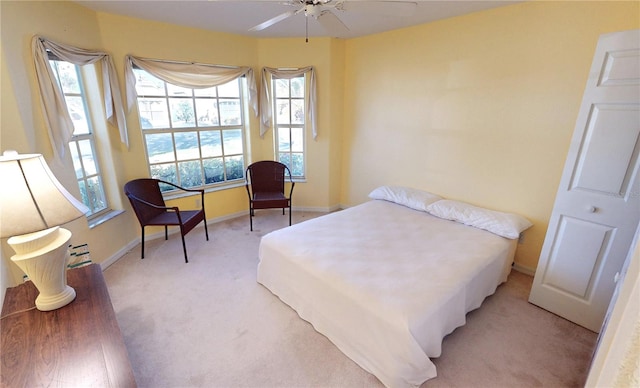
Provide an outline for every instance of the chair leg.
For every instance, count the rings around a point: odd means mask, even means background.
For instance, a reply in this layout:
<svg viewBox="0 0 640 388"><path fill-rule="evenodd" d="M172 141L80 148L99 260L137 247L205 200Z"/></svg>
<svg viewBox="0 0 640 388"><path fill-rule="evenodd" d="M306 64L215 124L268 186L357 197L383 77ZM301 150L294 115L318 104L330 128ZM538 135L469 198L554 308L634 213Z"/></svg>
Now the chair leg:
<svg viewBox="0 0 640 388"><path fill-rule="evenodd" d="M183 250L185 259L185 263L188 263L187 251L186 247L184 234L183 234L181 230L182 243L183 245Z"/></svg>
<svg viewBox="0 0 640 388"><path fill-rule="evenodd" d="M169 226L165 225L165 240L168 240L168 227Z"/></svg>
<svg viewBox="0 0 640 388"><path fill-rule="evenodd" d="M205 217L204 222L204 226L205 230L206 240L209 241L208 231L207 226L207 222Z"/></svg>
<svg viewBox="0 0 640 388"><path fill-rule="evenodd" d="M249 213L250 223L250 231L253 231L252 220L254 213L253 209L250 207Z"/></svg>
<svg viewBox="0 0 640 388"><path fill-rule="evenodd" d="M143 225L142 229L141 238L142 239L141 244L141 259L144 259L144 243L145 229Z"/></svg>
<svg viewBox="0 0 640 388"><path fill-rule="evenodd" d="M292 215L291 206L289 206L289 226L293 225L292 224Z"/></svg>

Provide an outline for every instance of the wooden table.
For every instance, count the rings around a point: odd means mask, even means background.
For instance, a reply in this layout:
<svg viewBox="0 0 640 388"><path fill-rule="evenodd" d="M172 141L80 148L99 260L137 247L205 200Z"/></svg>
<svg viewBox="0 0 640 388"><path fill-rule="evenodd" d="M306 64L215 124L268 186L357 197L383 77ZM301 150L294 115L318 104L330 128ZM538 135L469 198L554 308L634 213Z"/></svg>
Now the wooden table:
<svg viewBox="0 0 640 388"><path fill-rule="evenodd" d="M9 316L0 321L1 341L0 383L2 387L34 387L38 386L57 387L135 387L136 383L100 266L94 264L67 271L68 284L75 289L77 295L75 300L68 305L56 310L45 312L35 309ZM2 310L2 316L33 307L38 291L30 281L16 287L8 288Z"/></svg>

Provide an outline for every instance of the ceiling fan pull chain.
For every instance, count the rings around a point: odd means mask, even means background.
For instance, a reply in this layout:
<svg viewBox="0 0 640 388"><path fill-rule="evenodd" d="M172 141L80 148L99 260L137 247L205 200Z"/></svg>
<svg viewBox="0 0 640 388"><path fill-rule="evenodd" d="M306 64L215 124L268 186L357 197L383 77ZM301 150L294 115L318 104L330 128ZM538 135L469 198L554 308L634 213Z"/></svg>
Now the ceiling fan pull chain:
<svg viewBox="0 0 640 388"><path fill-rule="evenodd" d="M308 17L309 16L305 15L305 42L308 43Z"/></svg>

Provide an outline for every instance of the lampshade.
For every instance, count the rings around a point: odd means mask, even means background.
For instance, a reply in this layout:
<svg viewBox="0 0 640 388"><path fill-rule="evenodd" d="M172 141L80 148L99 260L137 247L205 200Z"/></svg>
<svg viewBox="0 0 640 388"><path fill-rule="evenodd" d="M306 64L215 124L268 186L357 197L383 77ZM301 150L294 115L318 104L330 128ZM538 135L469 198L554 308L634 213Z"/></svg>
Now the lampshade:
<svg viewBox="0 0 640 388"><path fill-rule="evenodd" d="M73 197L57 180L40 154L18 154L14 152L5 152L0 158L0 238L9 237L39 231L64 224L81 217L89 210L85 205Z"/></svg>

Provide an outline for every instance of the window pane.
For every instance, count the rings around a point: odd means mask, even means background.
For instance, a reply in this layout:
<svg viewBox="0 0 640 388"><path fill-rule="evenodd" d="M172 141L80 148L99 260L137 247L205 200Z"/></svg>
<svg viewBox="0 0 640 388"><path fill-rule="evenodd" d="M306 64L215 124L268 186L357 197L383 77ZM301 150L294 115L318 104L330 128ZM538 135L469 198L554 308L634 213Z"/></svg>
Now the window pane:
<svg viewBox="0 0 640 388"><path fill-rule="evenodd" d="M275 79L275 92L278 97L283 98L288 98L289 96L289 80L285 79Z"/></svg>
<svg viewBox="0 0 640 388"><path fill-rule="evenodd" d="M197 96L204 96L215 97L217 96L216 91L216 87L210 87L212 88L198 89L194 89L194 95Z"/></svg>
<svg viewBox="0 0 640 388"><path fill-rule="evenodd" d="M90 203L89 196L86 185L84 180L79 180L78 183L82 201L86 206L90 208Z"/></svg>
<svg viewBox="0 0 640 388"><path fill-rule="evenodd" d="M213 159L209 159L203 160L204 173L205 177L205 183L208 184L224 181L224 171L222 158L217 158Z"/></svg>
<svg viewBox="0 0 640 388"><path fill-rule="evenodd" d="M199 127L211 126L215 126L219 125L218 113L217 108L217 104L215 99L206 99L200 98L195 100L196 105L197 121Z"/></svg>
<svg viewBox="0 0 640 388"><path fill-rule="evenodd" d="M90 133L88 121L85 114L85 109L83 99L81 96L65 96L65 99L67 106L69 114L70 115L74 125L74 135L79 135L86 134Z"/></svg>
<svg viewBox="0 0 640 388"><path fill-rule="evenodd" d="M178 167L180 172L180 185L188 188L202 185L202 178L200 165L200 161L190 161L188 162L182 162L178 163Z"/></svg>
<svg viewBox="0 0 640 388"><path fill-rule="evenodd" d="M278 128L278 150L282 152L283 151L290 151L291 142L290 133L290 129L288 128Z"/></svg>
<svg viewBox="0 0 640 388"><path fill-rule="evenodd" d="M103 195L104 191L98 177L94 177L87 179L89 199L91 200L91 204L90 208L95 212L102 210L106 208L106 203L105 199Z"/></svg>
<svg viewBox="0 0 640 388"><path fill-rule="evenodd" d="M69 146L73 163L76 176L77 179L80 179L84 177L84 174L82 166L80 161L80 157L77 148L77 142L73 141L69 142Z"/></svg>
<svg viewBox="0 0 640 388"><path fill-rule="evenodd" d="M292 176L303 176L304 174L304 159L303 154L299 153L295 153L291 155L292 161L292 162L290 166Z"/></svg>
<svg viewBox="0 0 640 388"><path fill-rule="evenodd" d="M198 159L200 158L198 141L198 137L196 132L178 132L174 134L176 150L176 155L178 160Z"/></svg>
<svg viewBox="0 0 640 388"><path fill-rule="evenodd" d="M180 87L165 83L141 70L137 74L138 92L145 91L147 96L138 95L138 105L141 128L144 130L149 166L152 176L188 187L193 187L224 182L230 179L240 179L244 177L245 145L243 137L245 132L242 93L240 89L243 84L237 79L226 84L211 88L195 89ZM173 190L173 188L162 188L162 190Z"/></svg>
<svg viewBox="0 0 640 388"><path fill-rule="evenodd" d="M276 149L277 155L277 160L286 165L290 170L292 176L297 177L303 177L305 173L304 155L305 149L306 101L305 94L305 76L284 80L274 79L272 84L274 92L274 118L276 130L274 132L276 137L277 145Z"/></svg>
<svg viewBox="0 0 640 388"><path fill-rule="evenodd" d="M243 156L235 156L226 159L226 166L225 164L227 177L228 180L239 179L244 179L244 171Z"/></svg>
<svg viewBox="0 0 640 388"><path fill-rule="evenodd" d="M243 150L242 139L242 134L240 129L236 130L224 130L223 132L224 150L224 154L227 155L238 154L242 154Z"/></svg>
<svg viewBox="0 0 640 388"><path fill-rule="evenodd" d="M162 96L166 95L164 85L164 81L161 80L143 70L139 69L133 69L134 74L136 78L136 91L139 96Z"/></svg>
<svg viewBox="0 0 640 388"><path fill-rule="evenodd" d="M82 163L84 167L85 174L86 176L97 175L97 168L90 140L83 140L78 142L80 152L82 159Z"/></svg>
<svg viewBox="0 0 640 388"><path fill-rule="evenodd" d="M295 78L291 79L291 97L303 98L304 96L304 77L297 77L299 78Z"/></svg>
<svg viewBox="0 0 640 388"><path fill-rule="evenodd" d="M291 100L285 99L278 99L276 102L276 112L277 110L276 122L279 124L290 124L290 106L289 101Z"/></svg>
<svg viewBox="0 0 640 388"><path fill-rule="evenodd" d="M291 116L291 120L293 124L304 124L305 119L304 104L304 100L298 99L291 99L291 110L292 108Z"/></svg>
<svg viewBox="0 0 640 388"><path fill-rule="evenodd" d="M284 164L291 169L291 160L290 155L292 154L286 153L280 153L279 156L279 161Z"/></svg>
<svg viewBox="0 0 640 388"><path fill-rule="evenodd" d="M240 101L237 99L221 99L219 100L221 124L224 125L241 125L241 118Z"/></svg>
<svg viewBox="0 0 640 388"><path fill-rule="evenodd" d="M91 131L91 118L88 114L86 100L78 66L68 62L57 60L51 60L50 63L54 72L55 79L61 86L68 112L74 126L72 139L68 142L80 194L82 201L89 209L87 216L91 217L108 208L100 175L99 163L94 147L95 139Z"/></svg>
<svg viewBox="0 0 640 388"><path fill-rule="evenodd" d="M193 103L193 99L174 98L170 98L169 101L170 110L171 122L173 128L194 127L195 125L195 117Z"/></svg>
<svg viewBox="0 0 640 388"><path fill-rule="evenodd" d="M221 97L234 97L238 98L240 96L239 89L239 84L238 80L234 80L223 85L218 86L218 96Z"/></svg>
<svg viewBox="0 0 640 388"><path fill-rule="evenodd" d="M201 152L203 157L222 156L222 147L220 135L220 131L216 130L209 131L204 131L200 132Z"/></svg>
<svg viewBox="0 0 640 388"><path fill-rule="evenodd" d="M65 94L80 94L81 90L75 65L71 63L62 61L56 61L59 75L59 79L62 87L62 92Z"/></svg>
<svg viewBox="0 0 640 388"><path fill-rule="evenodd" d="M175 161L173 143L171 133L164 134L147 134L145 138L149 160L150 163L157 163L171 161Z"/></svg>
<svg viewBox="0 0 640 388"><path fill-rule="evenodd" d="M303 137L303 128L291 128L291 151L296 152L303 152L304 150Z"/></svg>
<svg viewBox="0 0 640 388"><path fill-rule="evenodd" d="M168 83L166 85L167 87L167 91L168 95L173 96L184 96L188 97L192 96L192 89L182 87L175 85L173 85Z"/></svg>
<svg viewBox="0 0 640 388"><path fill-rule="evenodd" d="M138 106L141 124L141 129L169 128L169 118L166 100L161 98L138 98Z"/></svg>
<svg viewBox="0 0 640 388"><path fill-rule="evenodd" d="M154 165L150 166L151 177L157 179L162 180L176 184L177 184L177 176L175 164L171 163L166 163L168 164L164 164ZM173 188L167 186L160 189L163 191Z"/></svg>

